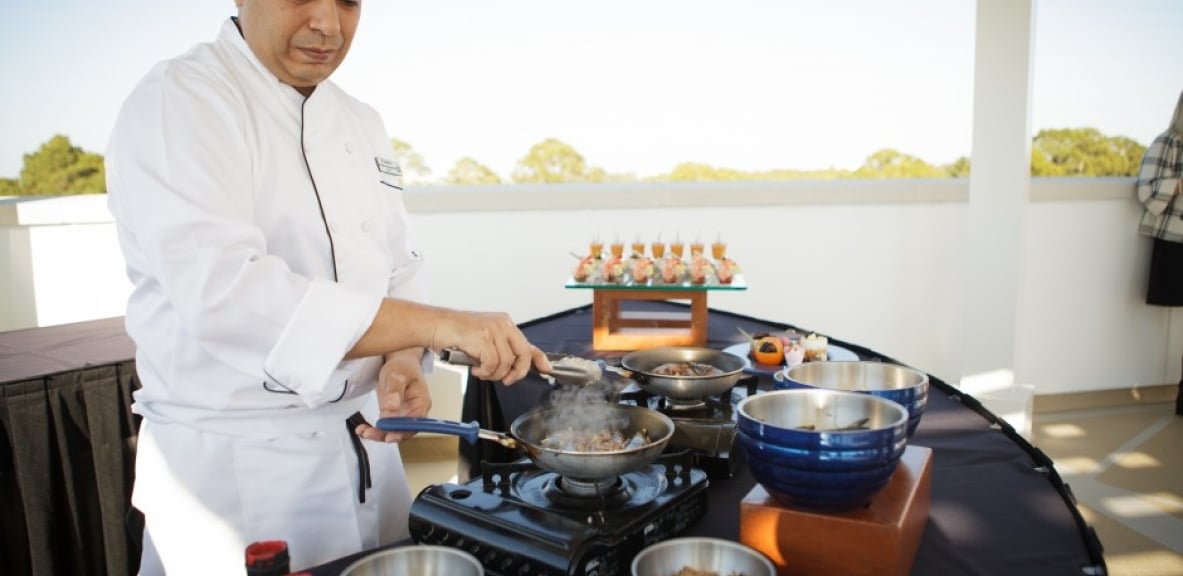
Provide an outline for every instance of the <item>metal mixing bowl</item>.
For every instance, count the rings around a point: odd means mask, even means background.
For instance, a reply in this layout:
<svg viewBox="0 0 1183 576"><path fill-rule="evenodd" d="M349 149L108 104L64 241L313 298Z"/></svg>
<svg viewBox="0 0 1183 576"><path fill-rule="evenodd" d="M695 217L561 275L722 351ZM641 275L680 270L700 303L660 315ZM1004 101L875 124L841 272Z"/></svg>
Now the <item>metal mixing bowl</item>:
<svg viewBox="0 0 1183 576"><path fill-rule="evenodd" d="M849 510L865 504L888 483L906 447L908 412L898 403L872 395L815 388L803 388L762 393L744 399L738 406L738 441L747 456L747 463L755 479L778 501L788 506L829 511Z"/></svg>
<svg viewBox="0 0 1183 576"><path fill-rule="evenodd" d="M927 403L929 384L928 375L921 371L891 363L867 361L840 361L804 363L781 371L774 375L775 385L778 389L811 387L865 393L889 399L902 405L909 410L908 436L911 437L919 423Z"/></svg>
<svg viewBox="0 0 1183 576"><path fill-rule="evenodd" d="M454 548L443 546L413 545L386 550L369 555L356 561L344 570L343 576L483 576L485 572L478 560L467 552Z"/></svg>
<svg viewBox="0 0 1183 576"><path fill-rule="evenodd" d="M674 576L686 566L698 570L715 572L721 576L737 573L747 576L776 576L775 568L768 558L759 552L745 545L723 539L699 537L685 537L672 539L645 547L633 560L631 570L632 576Z"/></svg>

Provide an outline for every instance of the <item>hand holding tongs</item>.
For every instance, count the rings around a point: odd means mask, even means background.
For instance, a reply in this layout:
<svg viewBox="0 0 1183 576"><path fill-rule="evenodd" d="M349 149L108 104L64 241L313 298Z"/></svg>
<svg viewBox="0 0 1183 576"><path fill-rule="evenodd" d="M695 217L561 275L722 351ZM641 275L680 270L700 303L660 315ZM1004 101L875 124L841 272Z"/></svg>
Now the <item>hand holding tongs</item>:
<svg viewBox="0 0 1183 576"><path fill-rule="evenodd" d="M532 363L530 371L545 377L549 377L559 384L581 386L599 381L602 375L601 373L593 373L591 368L585 369L578 366L566 365L553 365L548 374L540 371ZM444 348L440 353L441 361L454 365L474 367L480 364L479 360L456 348ZM588 362L598 368L599 364Z"/></svg>

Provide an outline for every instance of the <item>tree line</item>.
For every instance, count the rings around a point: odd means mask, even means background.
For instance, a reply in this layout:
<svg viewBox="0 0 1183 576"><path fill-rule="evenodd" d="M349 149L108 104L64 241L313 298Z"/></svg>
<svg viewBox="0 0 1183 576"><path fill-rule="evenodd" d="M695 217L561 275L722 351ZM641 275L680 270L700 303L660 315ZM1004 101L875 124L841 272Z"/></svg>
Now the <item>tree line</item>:
<svg viewBox="0 0 1183 576"><path fill-rule="evenodd" d="M433 179L433 172L422 156L408 143L397 139L391 141L394 158L401 164L407 185L464 185L522 183L744 181L916 178L964 178L970 174L970 159L964 156L944 165L931 164L917 157L887 147L872 153L854 170L832 168L815 170L776 169L764 171L744 171L697 162L683 162L665 174L642 178L629 173L614 173L590 164L573 146L553 137L534 145L516 164L508 178L504 178L486 165L470 157L460 158L442 178ZM1104 135L1094 128L1043 129L1033 138L1031 156L1031 175L1038 177L1090 176L1136 176L1146 147L1127 137ZM24 155L19 178L0 179L0 196L106 193L104 157L73 145L65 135L55 135L34 152Z"/></svg>

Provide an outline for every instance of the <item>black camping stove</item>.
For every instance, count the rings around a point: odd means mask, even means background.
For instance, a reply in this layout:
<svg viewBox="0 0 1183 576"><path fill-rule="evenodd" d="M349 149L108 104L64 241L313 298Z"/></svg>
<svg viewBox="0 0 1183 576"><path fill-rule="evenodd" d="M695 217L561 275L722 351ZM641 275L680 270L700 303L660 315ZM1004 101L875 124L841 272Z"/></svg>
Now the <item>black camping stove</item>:
<svg viewBox="0 0 1183 576"><path fill-rule="evenodd" d="M694 466L706 472L709 478L731 478L745 461L743 451L737 443L735 406L746 397L757 394L758 377L746 376L739 380L735 386L719 395L697 400L676 400L647 392L633 382L619 392L619 402L650 408L660 412L671 418L675 425L675 430L668 444L670 450L690 450L694 458Z"/></svg>
<svg viewBox="0 0 1183 576"><path fill-rule="evenodd" d="M600 483L572 482L556 474L541 470L528 459L504 464L482 462L482 477L463 484L435 484L424 489L411 504L409 525L412 538L420 544L445 545L468 551L481 561L490 576L542 575L547 576L627 576L633 557L645 546L677 536L706 513L708 479L703 471L692 467L693 457L685 450L661 455L652 465Z"/></svg>

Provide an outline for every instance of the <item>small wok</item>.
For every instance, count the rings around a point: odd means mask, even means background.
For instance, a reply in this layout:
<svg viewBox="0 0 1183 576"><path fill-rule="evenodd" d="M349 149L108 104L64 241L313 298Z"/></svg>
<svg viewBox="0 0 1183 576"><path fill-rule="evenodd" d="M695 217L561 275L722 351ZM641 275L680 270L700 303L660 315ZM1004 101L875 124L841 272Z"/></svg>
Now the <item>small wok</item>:
<svg viewBox="0 0 1183 576"><path fill-rule="evenodd" d="M630 373L642 389L676 400L696 400L720 394L730 389L742 377L745 366L745 359L729 353L709 348L695 347L661 347L630 352L621 359L621 366ZM720 372L712 375L694 375L678 376L655 373L656 368L668 363L688 363L693 366L713 367Z"/></svg>
<svg viewBox="0 0 1183 576"><path fill-rule="evenodd" d="M375 425L381 430L401 432L431 432L456 435L473 444L480 439L494 441L521 452L542 469L569 478L592 481L606 479L637 470L653 462L661 454L674 431L674 424L669 418L659 412L647 408L617 404L597 404L596 409L604 409L611 415L625 416L628 423L619 431L626 438L645 428L651 442L642 446L613 451L580 451L543 447L542 440L555 431L546 427L559 407L551 406L534 409L520 416L512 423L509 434L481 429L476 421L466 423L428 418L380 418Z"/></svg>

